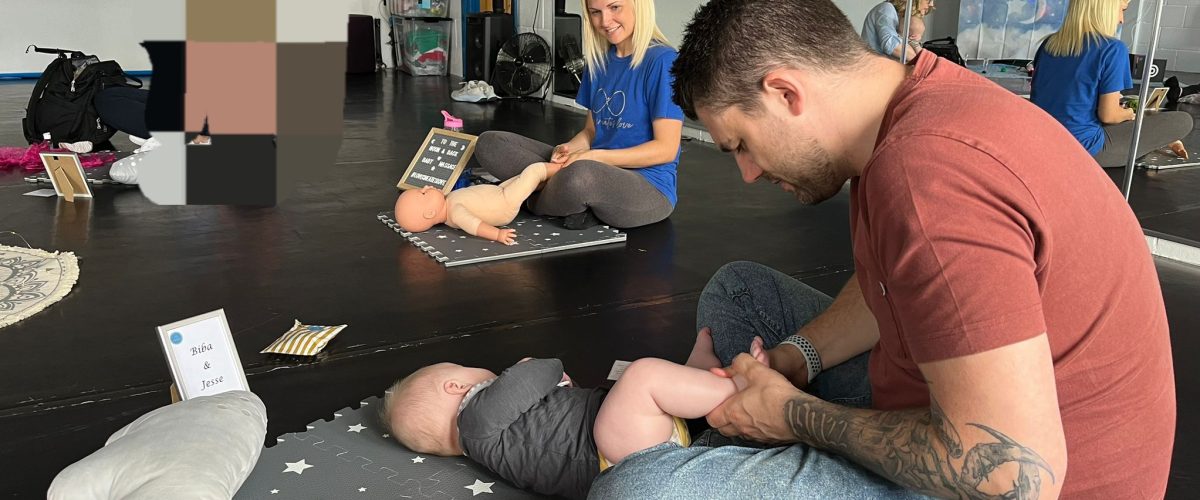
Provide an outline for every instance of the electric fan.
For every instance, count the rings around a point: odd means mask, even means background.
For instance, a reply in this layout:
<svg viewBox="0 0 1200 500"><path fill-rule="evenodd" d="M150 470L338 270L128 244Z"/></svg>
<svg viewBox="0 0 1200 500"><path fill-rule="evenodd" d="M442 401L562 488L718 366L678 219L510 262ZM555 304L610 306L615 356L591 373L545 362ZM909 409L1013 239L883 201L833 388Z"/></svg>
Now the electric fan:
<svg viewBox="0 0 1200 500"><path fill-rule="evenodd" d="M518 34L505 42L497 55L496 66L491 78L492 82L505 96L526 97L543 89L549 80L553 67L553 56L549 44L541 37L533 33L528 32Z"/></svg>

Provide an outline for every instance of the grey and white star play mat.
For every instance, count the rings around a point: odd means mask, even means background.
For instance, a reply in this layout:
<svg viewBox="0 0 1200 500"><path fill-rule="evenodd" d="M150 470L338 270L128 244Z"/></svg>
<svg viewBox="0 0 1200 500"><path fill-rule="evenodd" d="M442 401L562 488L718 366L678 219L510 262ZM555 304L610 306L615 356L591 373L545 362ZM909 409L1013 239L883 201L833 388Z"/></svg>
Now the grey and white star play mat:
<svg viewBox="0 0 1200 500"><path fill-rule="evenodd" d="M71 290L78 279L79 271L76 257L71 253L53 253L38 249L7 246L0 245L0 328L30 317L66 296Z"/></svg>
<svg viewBox="0 0 1200 500"><path fill-rule="evenodd" d="M541 254L600 245L626 242L627 234L603 224L582 230L569 230L562 227L561 218L535 216L521 212L513 222L503 227L516 230L516 245L508 245L472 236L461 230L444 225L438 225L424 232L414 233L403 230L394 220L394 211L378 214L377 219L401 236L439 262L448 267Z"/></svg>
<svg viewBox="0 0 1200 500"><path fill-rule="evenodd" d="M466 457L441 457L414 453L401 446L382 426L377 416L381 398L371 397L356 409L346 408L334 413L331 420L319 420L308 425L305 432L286 434L278 438L278 443L263 450L254 469L235 495L234 499L395 499L399 498L496 500L542 498L514 487Z"/></svg>

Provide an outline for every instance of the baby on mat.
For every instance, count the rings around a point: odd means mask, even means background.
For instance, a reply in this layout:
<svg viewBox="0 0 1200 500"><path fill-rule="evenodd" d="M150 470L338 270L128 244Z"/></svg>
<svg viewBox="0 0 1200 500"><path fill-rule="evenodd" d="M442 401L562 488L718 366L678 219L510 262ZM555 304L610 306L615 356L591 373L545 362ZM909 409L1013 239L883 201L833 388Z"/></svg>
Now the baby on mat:
<svg viewBox="0 0 1200 500"><path fill-rule="evenodd" d="M691 440L682 418L702 418L737 391L734 381L707 371L720 366L715 355L687 366L653 358L638 359L628 366L612 389L574 387L558 359L524 359L497 376L491 371L444 362L424 367L393 385L383 402L381 420L401 444L414 452L450 456L466 455L518 487L546 495L585 498L593 481L603 470L635 452L667 442L688 446ZM751 351L761 362L767 359L758 340ZM703 333L697 343L706 341L711 352L711 338Z"/></svg>
<svg viewBox="0 0 1200 500"><path fill-rule="evenodd" d="M501 229L497 227L511 223L516 218L522 204L540 185L562 168L562 164L548 163L534 163L525 168L520 175L509 179L498 185L481 184L452 191L448 196L428 186L418 189L407 190L400 195L395 206L395 217L398 224L406 231L421 232L441 223L464 231L472 235L510 245L514 244L516 234L514 229Z"/></svg>

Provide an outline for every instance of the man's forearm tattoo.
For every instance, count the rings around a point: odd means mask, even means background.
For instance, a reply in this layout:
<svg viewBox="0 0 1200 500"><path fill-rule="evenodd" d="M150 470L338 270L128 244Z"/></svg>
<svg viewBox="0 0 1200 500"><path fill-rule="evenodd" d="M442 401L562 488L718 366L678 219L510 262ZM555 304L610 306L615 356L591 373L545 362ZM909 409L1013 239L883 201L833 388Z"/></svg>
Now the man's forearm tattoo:
<svg viewBox="0 0 1200 500"><path fill-rule="evenodd" d="M794 435L808 444L842 454L881 475L903 486L931 495L968 499L1035 499L1039 497L1043 471L1055 482L1053 470L1038 454L991 427L974 423L966 424L988 432L997 442L980 442L965 452L958 431L933 399L929 410L880 411L851 409L809 398L796 398L785 404L785 414ZM996 469L1010 462L1018 463L1018 475L1011 487L1000 493L986 493L980 490ZM962 466L956 470L951 460L962 460Z"/></svg>

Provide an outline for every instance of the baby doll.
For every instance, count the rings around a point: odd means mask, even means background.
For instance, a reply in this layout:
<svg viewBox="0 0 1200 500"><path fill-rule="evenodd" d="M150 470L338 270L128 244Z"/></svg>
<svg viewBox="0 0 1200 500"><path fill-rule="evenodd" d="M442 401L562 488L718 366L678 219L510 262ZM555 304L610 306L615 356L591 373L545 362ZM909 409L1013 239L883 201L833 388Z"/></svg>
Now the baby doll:
<svg viewBox="0 0 1200 500"><path fill-rule="evenodd" d="M425 367L396 383L384 398L381 419L400 443L415 452L451 456L467 455L518 487L549 495L585 498L593 481L604 470L632 453L669 441L687 447L691 441L682 418L697 418L705 416L737 391L733 381L705 370L652 358L640 359L629 365L611 390L574 388L559 359L524 359L498 376L487 370L443 363Z"/></svg>
<svg viewBox="0 0 1200 500"><path fill-rule="evenodd" d="M498 186L485 184L472 186L453 191L448 195L430 187L408 190L401 194L395 205L396 222L404 229L411 232L422 232L440 223L463 230L472 235L510 245L515 243L515 230L497 228L513 221L525 200L536 190L539 185L563 167L559 164L547 163L534 163L525 168L521 174L505 181Z"/></svg>

